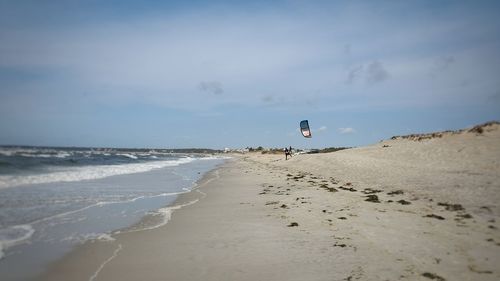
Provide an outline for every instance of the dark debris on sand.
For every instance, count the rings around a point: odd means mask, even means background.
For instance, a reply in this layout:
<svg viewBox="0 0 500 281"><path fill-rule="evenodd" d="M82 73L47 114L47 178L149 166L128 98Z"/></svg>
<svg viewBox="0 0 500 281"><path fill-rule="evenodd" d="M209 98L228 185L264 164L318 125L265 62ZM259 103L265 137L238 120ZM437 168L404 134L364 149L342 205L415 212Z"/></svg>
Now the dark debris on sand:
<svg viewBox="0 0 500 281"><path fill-rule="evenodd" d="M287 180L294 179L292 180L298 181L306 176L305 174L301 174L295 175L295 176L291 174L287 174L287 178L288 176Z"/></svg>
<svg viewBox="0 0 500 281"><path fill-rule="evenodd" d="M445 281L446 279L438 275L433 273L426 272L421 275L423 276L430 279L440 281Z"/></svg>
<svg viewBox="0 0 500 281"><path fill-rule="evenodd" d="M287 226L290 227L296 227L300 225L296 222L292 222Z"/></svg>
<svg viewBox="0 0 500 281"><path fill-rule="evenodd" d="M280 203L277 201L268 201L270 202L266 202L265 205L272 205Z"/></svg>
<svg viewBox="0 0 500 281"><path fill-rule="evenodd" d="M484 210L491 214L492 212L491 208L490 208L487 206L481 206L480 209Z"/></svg>
<svg viewBox="0 0 500 281"><path fill-rule="evenodd" d="M340 188L340 189L352 192L356 192L357 190L351 187L349 188L347 188L343 186L339 186L338 188Z"/></svg>
<svg viewBox="0 0 500 281"><path fill-rule="evenodd" d="M382 192L382 190L380 190L369 188L365 188L362 192L362 193L367 194L373 194Z"/></svg>
<svg viewBox="0 0 500 281"><path fill-rule="evenodd" d="M411 204L411 202L404 200L397 200L399 201L395 201L403 205L407 205Z"/></svg>
<svg viewBox="0 0 500 281"><path fill-rule="evenodd" d="M380 202L377 195L367 195L366 197L368 198L364 201L376 203L380 203Z"/></svg>
<svg viewBox="0 0 500 281"><path fill-rule="evenodd" d="M441 216L433 214L430 214L423 217L427 217L434 218L440 220L445 220L445 218Z"/></svg>
<svg viewBox="0 0 500 281"><path fill-rule="evenodd" d="M387 195L392 195L390 196L396 195L400 195L404 194L403 190L396 190L394 191L388 192Z"/></svg>
<svg viewBox="0 0 500 281"><path fill-rule="evenodd" d="M457 220L466 219L471 219L473 218L472 215L471 215L467 213L462 213L464 214L457 214L457 218L456 218Z"/></svg>
<svg viewBox="0 0 500 281"><path fill-rule="evenodd" d="M332 192L337 192L338 190L332 187L329 187L328 184L321 184L320 187L327 190L327 191Z"/></svg>
<svg viewBox="0 0 500 281"><path fill-rule="evenodd" d="M272 190L269 188L265 188L258 194L261 195L266 194ZM268 186L271 187L273 186Z"/></svg>
<svg viewBox="0 0 500 281"><path fill-rule="evenodd" d="M476 273L481 274L493 274L493 272L489 270L480 270L475 267L476 266L470 265L469 266L469 270Z"/></svg>
<svg viewBox="0 0 500 281"><path fill-rule="evenodd" d="M465 210L461 204L452 204L448 203L438 202L437 205L440 206L444 206L447 211L461 211Z"/></svg>

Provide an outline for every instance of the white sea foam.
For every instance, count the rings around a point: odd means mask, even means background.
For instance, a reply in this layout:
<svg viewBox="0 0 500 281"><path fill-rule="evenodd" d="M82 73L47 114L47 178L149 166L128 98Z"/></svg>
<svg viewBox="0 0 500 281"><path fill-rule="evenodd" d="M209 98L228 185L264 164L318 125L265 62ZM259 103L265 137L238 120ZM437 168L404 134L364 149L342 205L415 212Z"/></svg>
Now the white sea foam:
<svg viewBox="0 0 500 281"><path fill-rule="evenodd" d="M32 236L35 231L31 225L18 225L0 229L0 260L4 255L3 251L11 247L22 243L28 240Z"/></svg>
<svg viewBox="0 0 500 281"><path fill-rule="evenodd" d="M150 214L154 216L161 216L162 220L158 223L157 224L145 227L130 229L132 230L125 231L125 233L142 231L155 229L165 225L170 221L173 211L177 210L196 203L200 200L198 199L191 201L184 204L172 206L161 208L151 213Z"/></svg>
<svg viewBox="0 0 500 281"><path fill-rule="evenodd" d="M164 197L178 195L189 192L190 191L184 191L180 192L163 193L151 196L140 196L126 200L120 201L103 201L78 209L66 212L61 213L47 217L39 219L35 221L30 222L31 225L35 225L39 223L49 221L54 219L58 219L77 213L96 207L100 207L111 204L122 204L134 202L138 200L142 199L146 197L151 198L160 197Z"/></svg>
<svg viewBox="0 0 500 281"><path fill-rule="evenodd" d="M19 156L31 158L53 158L51 157L60 158L64 158L68 157L72 155L72 152L53 150L55 149L41 149L37 150L31 149L16 149L4 148L0 148L0 155L7 156Z"/></svg>
<svg viewBox="0 0 500 281"><path fill-rule="evenodd" d="M194 161L196 158L185 157L176 160L160 161L154 161L142 163L137 163L117 165L102 165L79 167L70 168L57 170L50 173L34 175L4 175L0 176L0 188L4 188L23 185L57 182L67 182L87 180L103 178L111 176L145 172L161 168L172 166L176 166Z"/></svg>
<svg viewBox="0 0 500 281"><path fill-rule="evenodd" d="M65 158L70 156L73 155L67 152L60 152L58 153L53 157L61 158Z"/></svg>
<svg viewBox="0 0 500 281"><path fill-rule="evenodd" d="M111 234L103 233L105 234L101 234L95 238L96 240L110 242L117 240L110 235Z"/></svg>
<svg viewBox="0 0 500 281"><path fill-rule="evenodd" d="M0 155L7 156L11 156L15 154L15 152L10 150L4 150L0 149Z"/></svg>
<svg viewBox="0 0 500 281"><path fill-rule="evenodd" d="M216 160L220 159L225 160L230 159L233 157L225 156L206 156L198 159L203 160Z"/></svg>
<svg viewBox="0 0 500 281"><path fill-rule="evenodd" d="M157 224L151 226L145 227L139 229L135 229L127 231L124 233L142 231L155 229L160 227L166 225L171 218L173 211L194 204L200 200L198 199L191 201L184 204L162 208L156 211L153 215L161 215L163 219ZM118 254L123 248L120 243L111 256L101 264L94 274L89 278L89 281L95 280L99 274L106 265L108 263L112 260L118 256ZM103 234L94 239L104 241L108 241L113 242L116 240L108 234ZM117 234L122 233L120 230L114 233Z"/></svg>
<svg viewBox="0 0 500 281"><path fill-rule="evenodd" d="M106 233L88 233L84 234L76 235L69 236L58 241L60 241L78 243L82 244L87 241L91 240L91 241L112 242L116 240L116 239L111 236L110 234Z"/></svg>
<svg viewBox="0 0 500 281"><path fill-rule="evenodd" d="M122 156L133 159L138 159L138 157L132 154L125 153L121 153L116 155Z"/></svg>
<svg viewBox="0 0 500 281"><path fill-rule="evenodd" d="M103 262L97 270L89 279L89 281L91 281L95 280L100 272L104 267L107 263L109 263L112 259L116 258L119 252L120 251L122 250L122 246L120 243L117 248L113 253L113 255Z"/></svg>
<svg viewBox="0 0 500 281"><path fill-rule="evenodd" d="M0 230L0 260L4 255L4 250L5 250L13 246L21 244L29 240L33 235L35 231L32 225L35 225L39 223L62 218L94 207L98 207L110 204L120 204L133 202L146 197L146 196L140 196L138 197L123 201L111 202L101 202L71 211L62 213L34 221L29 224L19 225L8 227ZM88 233L83 235L71 236L66 237L61 241L69 241L82 243L88 240L92 240L107 241L111 242L116 240L109 234L105 233ZM153 229L159 227L167 223L170 219L172 210L178 209L191 204L196 203L197 200L178 206L164 208L157 211L156 214L163 215L163 220L160 224L142 229L140 230ZM178 195L189 192L187 189L186 191L166 193L162 193L154 196L147 196L149 198Z"/></svg>

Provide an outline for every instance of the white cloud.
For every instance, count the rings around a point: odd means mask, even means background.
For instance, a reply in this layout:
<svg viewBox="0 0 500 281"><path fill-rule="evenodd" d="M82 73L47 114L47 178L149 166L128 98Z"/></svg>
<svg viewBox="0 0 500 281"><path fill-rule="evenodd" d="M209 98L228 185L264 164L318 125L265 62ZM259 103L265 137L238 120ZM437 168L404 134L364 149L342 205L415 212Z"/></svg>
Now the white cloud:
<svg viewBox="0 0 500 281"><path fill-rule="evenodd" d="M485 24L491 21L471 18L467 29L463 29L462 14L444 13L449 17L431 17L427 23L421 23L418 10L406 21L400 21L397 11L402 6L392 5L386 9L372 9L372 4L351 4L337 10L332 6L311 6L309 12L287 14L277 9L251 14L235 11L222 17L203 10L172 15L135 17L133 22L106 21L67 27L20 29L0 26L0 68L15 71L31 68L44 74L46 93L40 93L40 80L7 85L19 91L32 84L33 96L68 95L68 89L60 89L60 81L67 81L69 89L81 89L89 93L89 99L110 103L136 101L199 111L200 108L212 108L221 104L264 105L285 108L301 108L306 104L314 104L316 110L328 110L332 107L371 107L375 104L449 104L451 96L455 102L465 104L498 89L496 75L500 70L497 47L499 25ZM434 71L447 69L440 81L429 81L429 66ZM464 89L456 80L465 78L476 88ZM49 77L48 70L71 77ZM470 42L464 45L455 43L459 35L461 42ZM463 30L460 34L453 30Z"/></svg>
<svg viewBox="0 0 500 281"><path fill-rule="evenodd" d="M328 130L327 129L327 127L326 126L322 126L316 130L318 131L316 132L320 132Z"/></svg>
<svg viewBox="0 0 500 281"><path fill-rule="evenodd" d="M350 127L345 127L347 128L339 128L339 132L342 134L349 134L356 133L356 130L355 129Z"/></svg>

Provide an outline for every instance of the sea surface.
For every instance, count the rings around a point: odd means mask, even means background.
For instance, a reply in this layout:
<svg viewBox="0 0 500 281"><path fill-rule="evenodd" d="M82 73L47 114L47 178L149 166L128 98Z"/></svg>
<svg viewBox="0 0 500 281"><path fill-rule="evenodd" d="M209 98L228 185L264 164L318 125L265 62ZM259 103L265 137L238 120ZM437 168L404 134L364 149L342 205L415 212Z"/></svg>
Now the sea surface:
<svg viewBox="0 0 500 281"><path fill-rule="evenodd" d="M74 247L90 239L112 240L112 234L137 223L146 215L158 216L158 220L152 220L152 225L142 225L144 231L167 223L170 214L165 208L172 204L179 194L189 192L196 186L196 182L206 173L225 161L223 157L189 153L173 153L167 150L126 149L12 147L0 147L0 272L1 280L23 280L28 279L45 270L48 264L60 258Z"/></svg>

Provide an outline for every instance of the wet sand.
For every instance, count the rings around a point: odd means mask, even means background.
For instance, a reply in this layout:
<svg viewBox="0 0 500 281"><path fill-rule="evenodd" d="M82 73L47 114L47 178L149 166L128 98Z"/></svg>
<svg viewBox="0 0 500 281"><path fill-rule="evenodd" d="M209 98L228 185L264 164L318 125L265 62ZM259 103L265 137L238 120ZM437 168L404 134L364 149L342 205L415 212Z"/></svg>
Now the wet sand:
<svg viewBox="0 0 500 281"><path fill-rule="evenodd" d="M238 156L205 177L196 190L180 197L172 211L171 221L157 229L113 235L114 241L95 241L86 243L52 266L39 280L500 280L500 246L500 130L497 124L480 132L465 132L419 139L399 138L364 147L325 154L297 155L285 162L284 155L247 154Z"/></svg>

